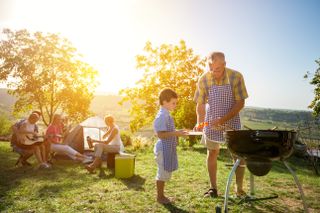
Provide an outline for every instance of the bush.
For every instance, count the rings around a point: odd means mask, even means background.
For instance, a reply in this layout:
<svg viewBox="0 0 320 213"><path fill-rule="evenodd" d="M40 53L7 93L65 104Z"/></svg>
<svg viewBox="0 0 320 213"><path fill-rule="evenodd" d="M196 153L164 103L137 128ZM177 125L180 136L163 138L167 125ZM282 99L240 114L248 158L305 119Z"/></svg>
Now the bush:
<svg viewBox="0 0 320 213"><path fill-rule="evenodd" d="M189 147L193 147L195 143L196 145L197 142L197 137L195 136L189 136L187 139L189 143Z"/></svg>
<svg viewBox="0 0 320 213"><path fill-rule="evenodd" d="M134 137L132 143L133 150L143 149L148 147L152 146L153 142L151 139L145 137L137 136L138 137Z"/></svg>
<svg viewBox="0 0 320 213"><path fill-rule="evenodd" d="M10 120L4 115L0 115L0 136L7 136L11 134L11 125L12 125Z"/></svg>
<svg viewBox="0 0 320 213"><path fill-rule="evenodd" d="M178 140L178 146L179 146L184 150L186 150L187 149L189 145L187 140L185 139L187 138L179 137Z"/></svg>
<svg viewBox="0 0 320 213"><path fill-rule="evenodd" d="M131 132L123 130L120 131L120 136L124 146L127 146L132 145L132 138L133 136Z"/></svg>
<svg viewBox="0 0 320 213"><path fill-rule="evenodd" d="M178 145L183 149L187 149L192 147L197 143L198 143L201 138L199 138L196 136L188 136L187 138L179 137Z"/></svg>

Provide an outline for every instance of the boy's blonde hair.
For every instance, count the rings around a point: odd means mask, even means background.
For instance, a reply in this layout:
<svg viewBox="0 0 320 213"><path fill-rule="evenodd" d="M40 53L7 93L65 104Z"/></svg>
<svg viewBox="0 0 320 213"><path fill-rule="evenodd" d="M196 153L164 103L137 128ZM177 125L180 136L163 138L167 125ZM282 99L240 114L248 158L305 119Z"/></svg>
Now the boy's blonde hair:
<svg viewBox="0 0 320 213"><path fill-rule="evenodd" d="M104 118L105 123L109 122L114 123L114 117L111 115L106 115Z"/></svg>

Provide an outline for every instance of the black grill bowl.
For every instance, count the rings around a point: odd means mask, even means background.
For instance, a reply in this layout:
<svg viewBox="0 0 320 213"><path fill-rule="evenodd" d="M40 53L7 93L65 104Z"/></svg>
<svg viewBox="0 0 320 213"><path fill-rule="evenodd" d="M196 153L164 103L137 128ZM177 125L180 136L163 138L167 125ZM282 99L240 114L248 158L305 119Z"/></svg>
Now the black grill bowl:
<svg viewBox="0 0 320 213"><path fill-rule="evenodd" d="M263 176L267 174L270 170L272 166L272 161L277 160L282 160L288 158L293 152L293 145L296 138L296 132L292 131L264 130L235 130L231 131L225 131L225 137L228 148L232 154L240 157L246 160L247 166L251 173L257 176Z"/></svg>
<svg viewBox="0 0 320 213"><path fill-rule="evenodd" d="M265 130L234 130L232 131L225 131L225 137L226 141L229 151L235 155L245 159L245 160L252 159L261 159L264 161L270 161L289 158L293 151L293 145L296 138L296 132L292 131Z"/></svg>

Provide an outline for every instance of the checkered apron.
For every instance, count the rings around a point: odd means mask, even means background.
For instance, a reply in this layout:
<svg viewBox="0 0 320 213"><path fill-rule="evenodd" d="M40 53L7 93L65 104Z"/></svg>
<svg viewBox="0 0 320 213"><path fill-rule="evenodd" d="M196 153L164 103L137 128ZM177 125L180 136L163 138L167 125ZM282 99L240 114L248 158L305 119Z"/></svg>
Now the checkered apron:
<svg viewBox="0 0 320 213"><path fill-rule="evenodd" d="M224 142L223 131L214 130L212 127L212 122L217 119L222 117L228 113L231 109L234 106L235 102L231 86L229 81L229 83L225 85L213 85L209 90L208 101L209 107L206 111L205 122L208 122L209 126L205 127L205 134L208 139L212 141L220 142ZM236 130L241 129L240 119L239 114L226 122L226 124Z"/></svg>
<svg viewBox="0 0 320 213"><path fill-rule="evenodd" d="M176 149L177 141L177 137L173 136L175 137L170 137L163 139L162 140L162 144L164 164L164 170L171 172L178 169L178 165ZM167 131L172 132L170 131L175 131L174 121L170 115L169 118L167 126Z"/></svg>

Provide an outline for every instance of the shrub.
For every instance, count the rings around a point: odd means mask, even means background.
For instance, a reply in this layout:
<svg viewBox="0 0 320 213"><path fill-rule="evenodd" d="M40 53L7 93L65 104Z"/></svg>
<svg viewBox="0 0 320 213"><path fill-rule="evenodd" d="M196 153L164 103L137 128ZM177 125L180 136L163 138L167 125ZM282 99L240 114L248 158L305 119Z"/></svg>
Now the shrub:
<svg viewBox="0 0 320 213"><path fill-rule="evenodd" d="M0 115L0 136L7 136L11 134L11 125L12 125L10 120L4 115Z"/></svg>
<svg viewBox="0 0 320 213"><path fill-rule="evenodd" d="M145 137L137 136L138 137L134 137L132 143L133 150L143 149L148 147L152 146L153 142L151 139Z"/></svg>
<svg viewBox="0 0 320 213"><path fill-rule="evenodd" d="M197 143L198 143L201 138L199 138L196 136L188 136L187 138L179 137L178 145L183 149L191 148L192 147Z"/></svg>
<svg viewBox="0 0 320 213"><path fill-rule="evenodd" d="M180 146L183 150L187 149L188 145L188 140L187 142L186 138L180 137L178 139L178 146Z"/></svg>
<svg viewBox="0 0 320 213"><path fill-rule="evenodd" d="M120 131L120 136L124 146L127 146L132 145L132 138L133 136L131 132L123 130Z"/></svg>
<svg viewBox="0 0 320 213"><path fill-rule="evenodd" d="M189 136L187 139L189 143L189 147L193 147L195 143L196 145L197 142L197 137L195 136Z"/></svg>

